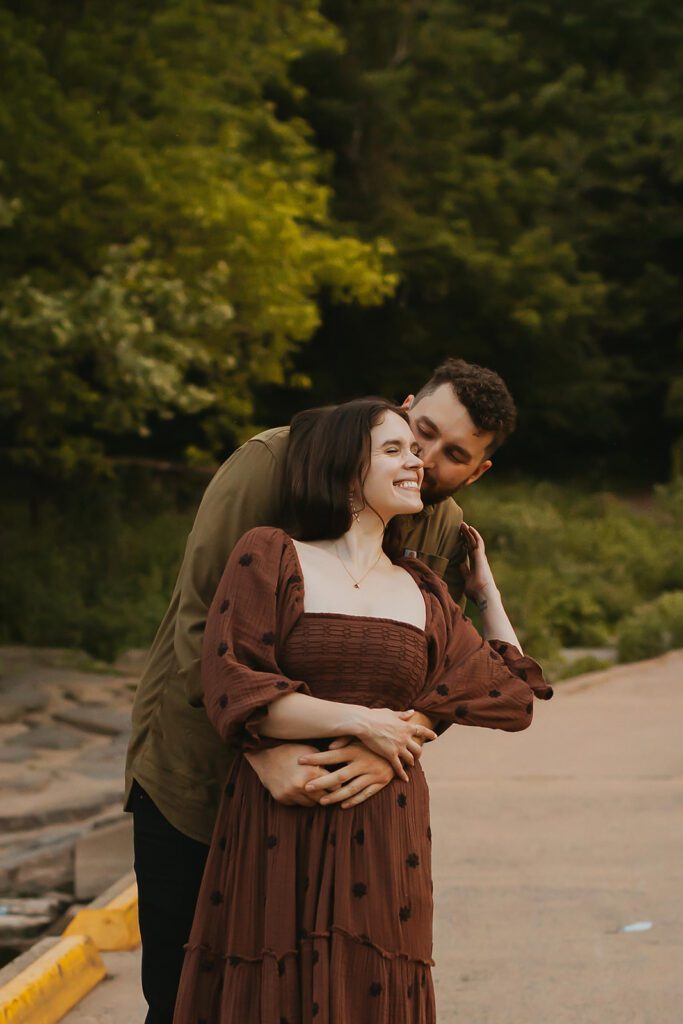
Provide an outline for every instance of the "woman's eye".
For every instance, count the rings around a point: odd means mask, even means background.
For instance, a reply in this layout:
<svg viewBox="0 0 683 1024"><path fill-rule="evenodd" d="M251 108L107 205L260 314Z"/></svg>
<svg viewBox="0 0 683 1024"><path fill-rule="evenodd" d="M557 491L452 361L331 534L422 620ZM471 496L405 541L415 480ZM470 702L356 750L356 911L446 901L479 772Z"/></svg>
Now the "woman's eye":
<svg viewBox="0 0 683 1024"><path fill-rule="evenodd" d="M390 447L384 450L389 454L397 454L399 451L399 449L395 447Z"/></svg>

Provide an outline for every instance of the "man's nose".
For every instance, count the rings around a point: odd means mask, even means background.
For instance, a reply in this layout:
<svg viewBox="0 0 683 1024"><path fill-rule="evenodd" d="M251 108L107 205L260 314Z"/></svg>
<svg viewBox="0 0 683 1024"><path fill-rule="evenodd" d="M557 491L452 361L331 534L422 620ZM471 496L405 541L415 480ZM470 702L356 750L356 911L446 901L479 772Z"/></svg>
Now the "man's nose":
<svg viewBox="0 0 683 1024"><path fill-rule="evenodd" d="M422 443L420 451L420 457L425 468L431 468L434 463L434 458L436 451L436 444Z"/></svg>

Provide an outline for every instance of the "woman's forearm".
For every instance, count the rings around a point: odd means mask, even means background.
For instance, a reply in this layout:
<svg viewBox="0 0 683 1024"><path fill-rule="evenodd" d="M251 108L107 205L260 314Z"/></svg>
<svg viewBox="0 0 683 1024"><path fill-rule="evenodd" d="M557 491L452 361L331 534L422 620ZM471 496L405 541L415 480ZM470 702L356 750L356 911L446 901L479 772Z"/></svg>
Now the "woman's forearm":
<svg viewBox="0 0 683 1024"><path fill-rule="evenodd" d="M286 740L306 739L322 737L353 736L360 736L363 731L367 710L363 706L330 701L302 694L294 693L283 697L268 706L268 715L259 724L259 734L269 737Z"/></svg>
<svg viewBox="0 0 683 1024"><path fill-rule="evenodd" d="M500 593L494 584L488 584L477 593L474 599L480 613L484 635L487 640L496 639L513 644L521 651L521 646L505 610Z"/></svg>

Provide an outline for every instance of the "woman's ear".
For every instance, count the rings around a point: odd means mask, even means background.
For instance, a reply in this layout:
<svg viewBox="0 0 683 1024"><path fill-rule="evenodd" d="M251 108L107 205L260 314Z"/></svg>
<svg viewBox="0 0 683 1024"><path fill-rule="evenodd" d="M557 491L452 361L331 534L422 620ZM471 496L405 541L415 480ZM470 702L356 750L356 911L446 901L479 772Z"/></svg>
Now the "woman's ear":
<svg viewBox="0 0 683 1024"><path fill-rule="evenodd" d="M404 400L401 406L402 409L406 410L410 409L414 401L415 396L413 394L409 394Z"/></svg>

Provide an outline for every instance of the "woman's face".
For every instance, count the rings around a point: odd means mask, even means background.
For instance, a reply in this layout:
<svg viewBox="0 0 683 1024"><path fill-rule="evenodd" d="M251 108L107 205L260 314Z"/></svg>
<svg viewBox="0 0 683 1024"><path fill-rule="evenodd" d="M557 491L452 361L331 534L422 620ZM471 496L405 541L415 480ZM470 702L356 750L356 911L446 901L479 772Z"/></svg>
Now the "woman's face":
<svg viewBox="0 0 683 1024"><path fill-rule="evenodd" d="M386 523L395 515L419 512L423 506L420 492L423 476L422 462L418 455L419 446L407 422L394 412L387 412L382 421L371 430L371 450L369 467L363 485L362 504L370 506Z"/></svg>

